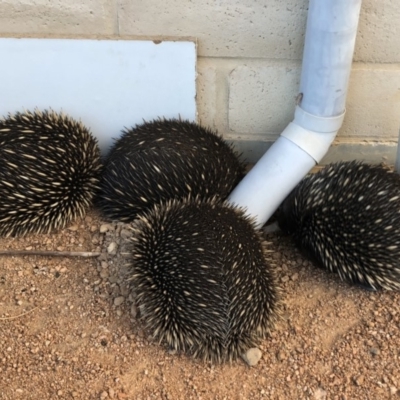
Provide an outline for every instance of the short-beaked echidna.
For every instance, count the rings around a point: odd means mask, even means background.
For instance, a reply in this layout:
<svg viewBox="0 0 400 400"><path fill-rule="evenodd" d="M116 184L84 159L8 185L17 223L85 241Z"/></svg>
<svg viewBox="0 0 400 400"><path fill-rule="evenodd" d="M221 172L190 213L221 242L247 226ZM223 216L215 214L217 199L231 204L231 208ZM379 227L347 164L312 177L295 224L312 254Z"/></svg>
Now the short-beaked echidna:
<svg viewBox="0 0 400 400"><path fill-rule="evenodd" d="M105 163L98 200L98 205L107 217L126 222L131 222L137 214L151 208L154 204L172 199L182 199L189 195L204 199L216 196L224 200L244 176L244 165L238 160L238 156L226 142L214 132L193 122L175 119L159 119L138 125L134 128L124 131L112 148Z"/></svg>
<svg viewBox="0 0 400 400"><path fill-rule="evenodd" d="M78 122L65 115L46 110L43 112L36 110L6 116L0 122L0 236L20 236L32 233L47 233L52 230L64 227L77 217L82 216L91 203L99 181L100 153L97 143L88 129Z"/></svg>
<svg viewBox="0 0 400 400"><path fill-rule="evenodd" d="M214 200L185 199L181 201L174 200L162 205L158 205L133 224L133 254L130 279L145 322L152 335L161 342L166 342L172 349L186 352L200 358L214 362L233 360L249 348L254 347L273 325L279 312L279 293L273 267L266 255L265 244L251 222L241 210Z"/></svg>
<svg viewBox="0 0 400 400"><path fill-rule="evenodd" d="M278 219L281 229L292 235L297 245L316 261L318 265L332 272L338 273L341 279L373 289L383 288L391 290L400 289L400 176L381 165L371 165L355 161L330 164L318 172L305 177L283 203L278 214Z"/></svg>

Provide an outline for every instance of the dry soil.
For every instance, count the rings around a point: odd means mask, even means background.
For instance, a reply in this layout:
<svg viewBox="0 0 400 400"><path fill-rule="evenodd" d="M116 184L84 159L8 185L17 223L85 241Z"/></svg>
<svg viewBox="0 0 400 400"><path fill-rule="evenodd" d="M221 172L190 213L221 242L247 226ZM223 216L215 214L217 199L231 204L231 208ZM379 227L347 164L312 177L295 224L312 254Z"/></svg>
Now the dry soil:
<svg viewBox="0 0 400 400"><path fill-rule="evenodd" d="M241 360L231 364L213 366L180 354L171 354L164 347L152 342L144 330L124 276L126 260L126 244L129 231L122 225L107 224L101 220L94 210L86 218L58 233L0 240L0 249L77 251L100 251L100 258L70 258L35 256L0 257L0 400L35 399L167 399L171 400L206 399L280 399L348 400L359 399L400 399L400 292L370 292L342 283L337 276L316 268L295 249L289 239L277 233L268 236L284 294L283 318L269 337L261 344L262 357L256 366L250 367Z"/></svg>

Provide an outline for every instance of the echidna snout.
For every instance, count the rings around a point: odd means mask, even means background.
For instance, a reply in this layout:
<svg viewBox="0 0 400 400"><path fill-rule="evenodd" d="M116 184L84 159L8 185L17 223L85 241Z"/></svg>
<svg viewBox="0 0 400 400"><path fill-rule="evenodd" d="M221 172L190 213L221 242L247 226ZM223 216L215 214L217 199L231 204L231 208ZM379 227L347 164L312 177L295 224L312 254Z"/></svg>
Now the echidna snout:
<svg viewBox="0 0 400 400"><path fill-rule="evenodd" d="M196 357L218 362L234 359L249 348L254 347L273 325L277 315L279 294L272 265L266 258L262 241L252 224L241 211L225 204L218 203L214 200L203 201L187 199L182 201L173 201L158 206L142 217L134 232L131 280L148 329L160 341L166 342L171 348L190 353Z"/></svg>
<svg viewBox="0 0 400 400"><path fill-rule="evenodd" d="M308 254L321 266L332 272L337 272L342 280L362 285L374 289L400 290L400 176L383 166L366 164L354 161L330 164L318 172L305 177L283 203L278 214L279 223L283 230L292 235L298 246Z"/></svg>

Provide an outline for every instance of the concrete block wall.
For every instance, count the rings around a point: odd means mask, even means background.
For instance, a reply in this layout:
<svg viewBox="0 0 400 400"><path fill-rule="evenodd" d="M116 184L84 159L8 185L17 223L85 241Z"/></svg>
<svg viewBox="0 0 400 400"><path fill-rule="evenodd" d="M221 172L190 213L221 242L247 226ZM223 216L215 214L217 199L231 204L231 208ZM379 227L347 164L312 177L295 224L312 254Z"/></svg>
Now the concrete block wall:
<svg viewBox="0 0 400 400"><path fill-rule="evenodd" d="M197 93L199 121L216 129L235 144L249 162L255 162L267 149L293 117L300 76L301 61L307 13L308 0L66 0L1 0L0 5L0 36L26 36L61 37L65 35L72 37L113 37L162 38L187 37L196 38L198 42L198 72ZM363 0L361 15L349 91L345 121L336 141L324 161L359 158L375 162L385 161L393 163L396 150L400 121L400 5L399 0Z"/></svg>

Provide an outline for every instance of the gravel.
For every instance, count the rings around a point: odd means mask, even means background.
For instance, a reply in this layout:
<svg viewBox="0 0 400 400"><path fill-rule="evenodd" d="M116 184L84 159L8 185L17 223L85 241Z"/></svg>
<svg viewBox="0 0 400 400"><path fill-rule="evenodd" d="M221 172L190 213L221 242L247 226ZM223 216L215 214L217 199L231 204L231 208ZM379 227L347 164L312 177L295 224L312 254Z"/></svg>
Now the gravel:
<svg viewBox="0 0 400 400"><path fill-rule="evenodd" d="M277 399L342 400L365 399L400 399L400 292L368 292L341 282L337 276L316 268L295 249L289 239L275 232L268 236L284 297L283 315L276 328L257 350L263 355L251 369L243 360L223 365L210 365L178 353L172 355L162 344L154 343L143 327L140 318L140 309L135 302L135 295L127 282L130 229L127 225L103 222L94 210L86 218L77 221L68 229L48 235L39 235L16 239L0 239L0 248L100 252L98 259L29 256L0 258L0 400L29 399L133 399L137 400L158 399L182 400L199 399Z"/></svg>

